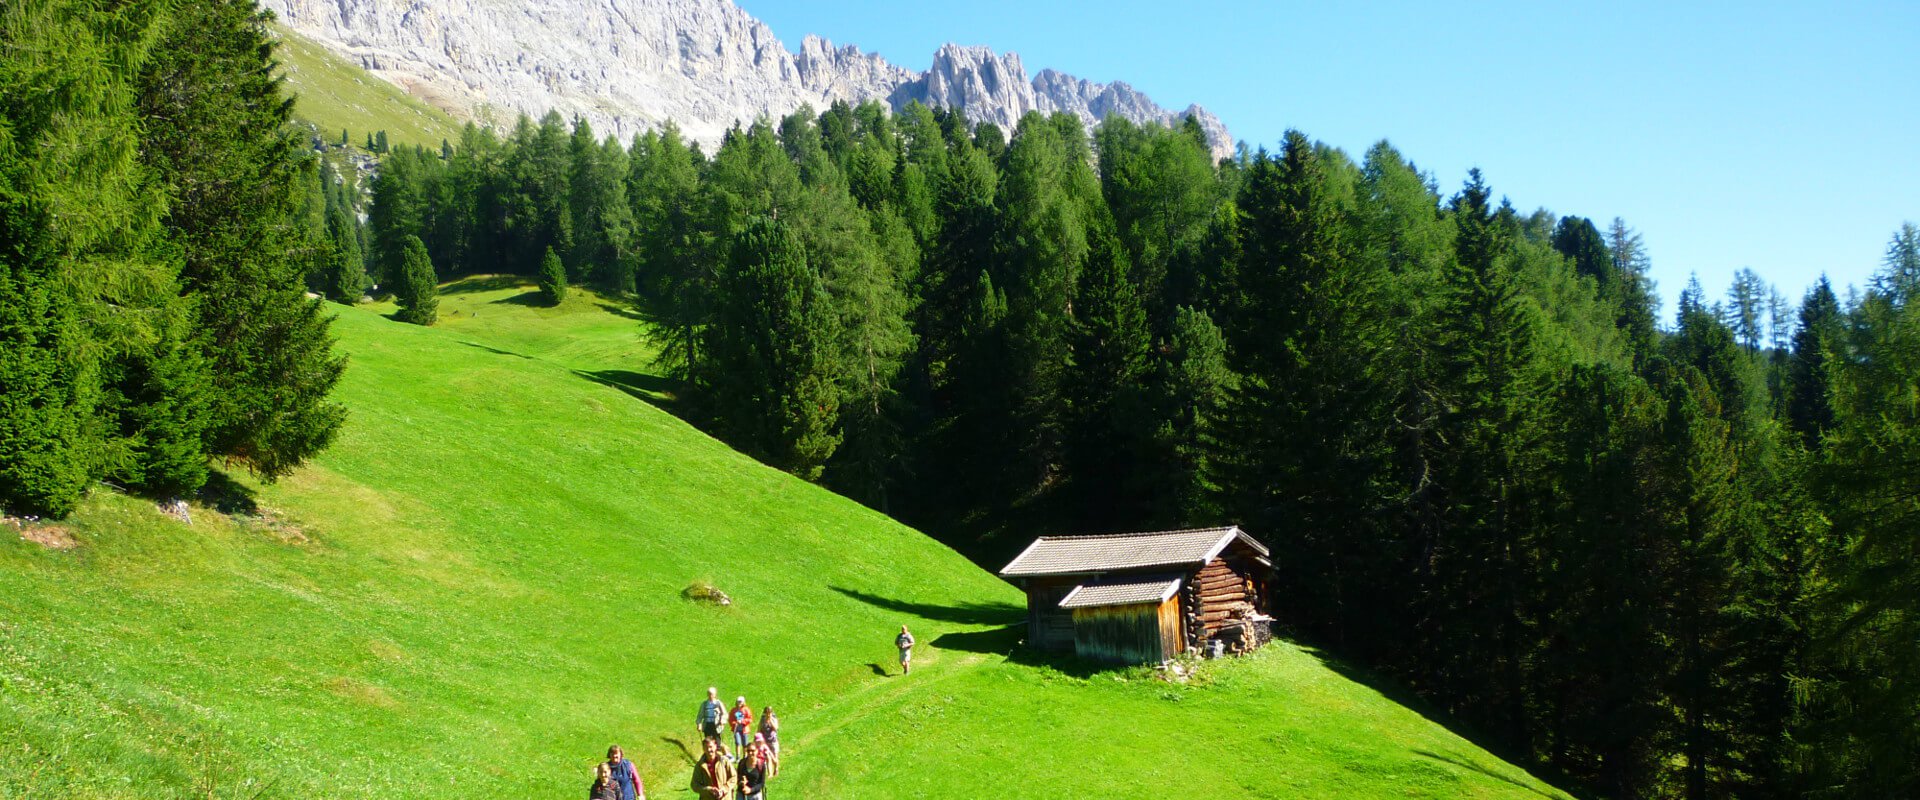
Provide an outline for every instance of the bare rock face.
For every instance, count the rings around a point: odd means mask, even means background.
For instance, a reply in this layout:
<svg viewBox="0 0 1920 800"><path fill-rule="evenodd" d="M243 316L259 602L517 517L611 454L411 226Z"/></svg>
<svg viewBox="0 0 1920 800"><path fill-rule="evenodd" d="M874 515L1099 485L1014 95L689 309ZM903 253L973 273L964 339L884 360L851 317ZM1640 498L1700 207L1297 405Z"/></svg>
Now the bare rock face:
<svg viewBox="0 0 1920 800"><path fill-rule="evenodd" d="M288 27L458 117L505 126L521 113L537 116L551 110L588 119L597 132L624 138L672 119L690 139L711 147L737 122L784 115L807 103L819 111L835 101L882 100L897 110L912 101L962 110L971 121L993 121L1009 131L1027 111L1075 113L1091 124L1113 113L1141 122L1175 124L1192 113L1207 131L1217 157L1231 153L1232 141L1221 122L1196 105L1175 115L1123 83L1099 84L1046 69L1030 80L1017 54L998 55L983 47L942 46L928 72L916 73L854 48L808 36L797 53L789 52L767 26L727 0L261 0Z"/></svg>

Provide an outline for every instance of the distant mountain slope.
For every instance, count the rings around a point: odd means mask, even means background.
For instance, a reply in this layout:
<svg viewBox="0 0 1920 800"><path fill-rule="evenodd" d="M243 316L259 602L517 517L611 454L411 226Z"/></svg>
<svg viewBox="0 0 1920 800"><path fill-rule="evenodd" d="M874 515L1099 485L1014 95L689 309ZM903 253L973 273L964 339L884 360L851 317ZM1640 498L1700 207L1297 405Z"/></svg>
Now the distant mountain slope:
<svg viewBox="0 0 1920 800"><path fill-rule="evenodd" d="M900 107L913 100L960 109L973 121L991 121L1010 129L1025 111L1070 111L1092 124L1109 114L1170 124L1193 114L1207 130L1217 155L1231 153L1232 140L1224 124L1196 104L1176 113L1160 107L1125 83L1100 84L1047 70L1030 79L1016 54L997 55L983 47L942 47L927 73L915 73L853 46L837 47L818 37L806 37L798 54L788 50L766 25L726 0L262 0L285 25L455 116L507 123L521 112L536 116L550 109L587 118L599 132L625 137L671 119L694 139L710 146L737 121L787 114L804 103L821 110L834 101L879 100Z"/></svg>
<svg viewBox="0 0 1920 800"><path fill-rule="evenodd" d="M1148 670L1094 672L1072 662L1037 663L1019 649L1020 593L939 543L827 491L751 461L646 402L665 385L645 372L651 350L617 306L583 289L552 309L516 279L472 279L445 288L435 329L392 323L370 308L340 310L336 330L351 362L338 394L352 414L340 440L315 462L226 515L195 504L190 526L138 500L99 490L71 521L24 536L0 522L0 798L552 798L584 795L588 767L615 741L640 763L652 798L684 798L694 707L709 684L781 711L787 764L774 789L783 798L1343 797L1528 798L1565 796L1300 648L1281 642L1252 658L1209 663L1190 684L1161 682ZM911 677L890 676L892 634L909 623L922 643ZM693 581L710 581L733 595L734 606L716 609L680 597Z"/></svg>
<svg viewBox="0 0 1920 800"><path fill-rule="evenodd" d="M355 145L362 145L370 132L386 131L392 143L437 148L442 141L459 142L461 123L445 112L370 74L322 46L280 25L274 29L282 44L277 53L290 93L296 96L295 115L319 128L319 135L331 142L345 129Z"/></svg>

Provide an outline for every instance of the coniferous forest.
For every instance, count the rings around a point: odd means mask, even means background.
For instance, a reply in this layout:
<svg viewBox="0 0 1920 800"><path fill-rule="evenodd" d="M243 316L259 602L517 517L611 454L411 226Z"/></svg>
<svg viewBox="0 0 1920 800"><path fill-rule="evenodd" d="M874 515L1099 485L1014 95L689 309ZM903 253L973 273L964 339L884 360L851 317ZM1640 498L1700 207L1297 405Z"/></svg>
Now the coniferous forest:
<svg viewBox="0 0 1920 800"><path fill-rule="evenodd" d="M1212 163L1200 131L1030 115L1011 133L936 109L840 105L738 128L709 156L666 127L622 145L553 114L500 135L475 127L439 151L395 148L371 188L369 270L377 282L407 282L416 237L440 276L515 272L631 296L681 388L673 410L747 453L901 518L996 568L1036 532L1085 533L1238 522L1274 546L1286 620L1301 637L1404 683L1497 745L1611 797L1887 796L1920 790L1920 664L1916 660L1920 337L1908 299L1920 285L1920 233L1897 231L1875 285L1843 298L1822 282L1794 309L1756 274L1741 272L1723 299L1692 284L1663 321L1641 239L1626 223L1516 210L1477 171L1447 190L1383 141L1359 160L1291 131L1279 147Z"/></svg>
<svg viewBox="0 0 1920 800"><path fill-rule="evenodd" d="M341 370L316 293L351 304L371 290L399 300L401 321L433 324L437 282L468 274L524 274L555 302L575 285L630 299L678 387L671 410L746 453L902 519L995 569L1033 535L1239 523L1274 548L1278 607L1293 635L1409 688L1481 741L1608 797L1887 797L1920 795L1920 310L1920 229L1901 227L1869 287L1812 286L1796 307L1751 271L1711 297L1696 281L1665 314L1647 275L1651 255L1631 226L1515 208L1481 175L1433 177L1383 141L1357 159L1293 131L1276 147L1213 161L1200 130L1030 114L1011 132L936 109L836 105L737 128L709 155L667 126L623 144L553 115L499 132L475 126L438 150L389 147L366 194L308 151L273 74L271 42L250 2L6 5L0 78L0 500L11 513L62 516L96 480L162 499L199 491L214 462L279 477L327 445L346 412L325 398Z"/></svg>

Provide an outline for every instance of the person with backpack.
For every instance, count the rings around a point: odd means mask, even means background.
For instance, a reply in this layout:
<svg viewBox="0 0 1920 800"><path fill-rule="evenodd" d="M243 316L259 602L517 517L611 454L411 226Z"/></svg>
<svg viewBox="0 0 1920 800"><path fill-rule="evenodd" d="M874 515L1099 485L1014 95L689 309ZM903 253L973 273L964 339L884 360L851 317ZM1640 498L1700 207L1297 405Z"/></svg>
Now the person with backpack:
<svg viewBox="0 0 1920 800"><path fill-rule="evenodd" d="M725 756L718 739L707 739L704 743L703 758L694 765L690 787L701 800L730 800L736 787L736 776L732 762Z"/></svg>
<svg viewBox="0 0 1920 800"><path fill-rule="evenodd" d="M736 703L729 713L729 725L732 732L735 746L734 753L744 755L750 741L753 722L753 715L744 695L736 698Z"/></svg>
<svg viewBox="0 0 1920 800"><path fill-rule="evenodd" d="M900 633L896 638L896 645L899 651L899 661L903 675L910 673L910 668L912 649L916 642L907 626L903 624Z"/></svg>
<svg viewBox="0 0 1920 800"><path fill-rule="evenodd" d="M645 800L645 792L643 783L638 775L637 767L632 761L625 758L621 747L612 744L608 751L608 761L602 765L608 772L614 798L618 800Z"/></svg>
<svg viewBox="0 0 1920 800"><path fill-rule="evenodd" d="M749 748L745 756L741 759L736 772L738 784L740 800L765 800L765 788L769 769L764 750L757 748Z"/></svg>
<svg viewBox="0 0 1920 800"><path fill-rule="evenodd" d="M759 731L760 737L766 744L769 752L769 762L771 766L771 774L777 776L779 771L780 749L778 736L779 722L774 709L770 706L765 706L762 713Z"/></svg>
<svg viewBox="0 0 1920 800"><path fill-rule="evenodd" d="M709 687L706 700L701 704L697 713L696 724L703 739L713 741L717 744L722 743L722 729L724 717L724 707L718 699L717 687Z"/></svg>

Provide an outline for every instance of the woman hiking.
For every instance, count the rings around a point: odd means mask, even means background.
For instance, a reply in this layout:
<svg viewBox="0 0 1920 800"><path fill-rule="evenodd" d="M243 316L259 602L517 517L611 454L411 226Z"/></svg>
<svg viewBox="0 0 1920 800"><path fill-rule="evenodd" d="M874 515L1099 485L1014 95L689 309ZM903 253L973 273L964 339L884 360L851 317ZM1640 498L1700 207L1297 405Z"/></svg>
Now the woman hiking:
<svg viewBox="0 0 1920 800"><path fill-rule="evenodd" d="M771 767L771 774L777 776L779 771L780 749L778 736L779 722L774 709L770 706L765 706L763 710L760 723L759 734L766 744L769 751L769 760Z"/></svg>
<svg viewBox="0 0 1920 800"><path fill-rule="evenodd" d="M617 745L611 745L608 751L608 761L600 766L608 773L613 800L645 800L645 792L643 783L638 775L637 766L631 761L625 758L622 748Z"/></svg>
<svg viewBox="0 0 1920 800"><path fill-rule="evenodd" d="M751 733L754 720L753 714L744 696L739 696L729 714L729 725L731 729L735 746L734 753L744 755L751 738Z"/></svg>

